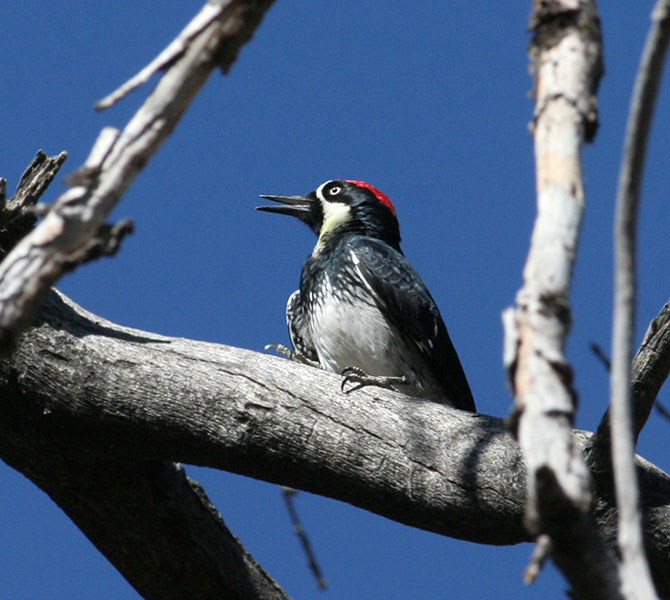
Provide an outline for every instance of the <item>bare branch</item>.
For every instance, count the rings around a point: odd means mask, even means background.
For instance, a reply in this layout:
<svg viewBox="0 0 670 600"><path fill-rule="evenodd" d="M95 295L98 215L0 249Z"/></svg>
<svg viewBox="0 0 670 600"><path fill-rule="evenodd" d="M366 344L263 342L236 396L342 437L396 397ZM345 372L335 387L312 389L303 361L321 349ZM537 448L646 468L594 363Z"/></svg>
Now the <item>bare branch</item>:
<svg viewBox="0 0 670 600"><path fill-rule="evenodd" d="M656 317L650 323L633 360L633 365L631 371L631 387L633 395L633 414L634 436L635 442L644 427L658 394L670 371L670 302L667 302Z"/></svg>
<svg viewBox="0 0 670 600"><path fill-rule="evenodd" d="M611 367L611 363L609 358L600 346L600 345L594 342L590 342L589 346L591 350L596 357L601 363L607 372L609 374Z"/></svg>
<svg viewBox="0 0 670 600"><path fill-rule="evenodd" d="M67 152L63 151L56 155L52 156L47 156L42 150L38 150L35 156L24 172L21 177L15 193L7 203L5 209L11 213L35 205L38 200L50 184L67 157Z"/></svg>
<svg viewBox="0 0 670 600"><path fill-rule="evenodd" d="M309 567L313 574L319 589L324 590L328 587L312 548L311 543L297 512L294 501L297 491L290 487L282 486L281 491L290 517L294 532L298 538L301 546L306 557Z"/></svg>
<svg viewBox="0 0 670 600"><path fill-rule="evenodd" d="M489 544L513 544L530 539L522 523L526 495L525 468L518 446L498 418L459 411L385 390L361 391L345 396L339 392L339 376L270 356L224 346L168 337L121 327L89 313L54 293L46 304L41 323L26 333L11 361L0 361L0 394L3 399L3 417L0 421L0 457L14 465L38 442L55 454L80 456L82 448L103 462L176 461L218 468L342 500L400 522L453 537ZM640 475L644 492L646 543L660 597L670 597L670 477L640 458ZM616 546L616 508L607 490L602 495L597 491L595 517L599 531L610 546ZM64 476L47 462L42 476L47 480ZM588 434L575 432L573 439L577 452L588 439ZM2 440L17 439L10 456ZM38 459L29 468L42 469Z"/></svg>
<svg viewBox="0 0 670 600"><path fill-rule="evenodd" d="M524 582L529 585L533 583L543 567L545 562L551 555L551 538L545 534L540 534L537 538L529 563L524 572Z"/></svg>
<svg viewBox="0 0 670 600"><path fill-rule="evenodd" d="M635 84L627 128L618 186L615 219L615 288L612 345L611 397L611 425L612 459L618 510L619 532L618 538L622 559L622 575L624 592L628 598L653 599L655 595L645 556L640 522L639 493L634 463L634 442L631 409L631 355L635 315L636 281L635 261L636 233L640 186L646 149L646 143L664 59L670 37L670 1L660 0L652 13L652 26L648 35Z"/></svg>
<svg viewBox="0 0 670 600"><path fill-rule="evenodd" d="M657 396L670 371L670 301L661 308L659 313L650 323L633 360L631 371L631 384L633 407L634 442L636 443L639 435L655 403L659 412L663 413L663 408L656 401ZM611 473L611 448L609 414L609 408L605 413L586 450L587 463L593 472L607 475Z"/></svg>
<svg viewBox="0 0 670 600"><path fill-rule="evenodd" d="M594 1L589 0L563 0L550 3L535 1L531 22L533 33L530 54L536 104L533 125L536 171L538 212L524 273L524 284L517 296L515 308L505 312L505 363L516 402L510 420L517 435L528 469L528 503L525 519L533 536L548 534L554 558L580 597L585 597L584 577L588 577L604 598L618 598L616 573L611 559L591 526L589 514L591 503L590 478L581 454L574 445L571 430L574 419L575 394L572 388L572 371L564 356L564 347L570 324L569 293L584 204L580 159L581 145L594 136L597 123L595 94L602 71L599 20ZM566 529L564 520L555 517L568 514L580 527ZM575 563L574 556L582 557L582 566Z"/></svg>
<svg viewBox="0 0 670 600"><path fill-rule="evenodd" d="M115 104L136 88L147 82L155 73L164 68L181 56L192 42L194 37L199 34L217 18L221 15L225 5L229 6L231 2L212 2L208 1L199 12L182 31L163 51L138 73L116 90L95 104L96 110L103 110Z"/></svg>
<svg viewBox="0 0 670 600"><path fill-rule="evenodd" d="M90 256L85 250L91 238L99 234L105 220L127 187L172 130L196 93L204 83L215 66L230 67L240 47L248 39L272 1L222 0L215 5L224 7L198 31L190 32L191 38L180 40L187 47L176 56L154 90L118 136L113 130L104 130L86 164L71 179L74 186L59 198L40 225L16 245L0 266L0 352L9 353L22 329L32 322L49 288L80 257Z"/></svg>
<svg viewBox="0 0 670 600"><path fill-rule="evenodd" d="M200 486L186 477L182 467L173 463L149 460L107 460L95 450L77 448L74 444L51 446L43 440L34 440L29 446L17 435L3 435L0 444L3 457L29 477L53 499L144 598L160 600L178 600L195 597L210 600L290 600L278 585L246 551L228 529ZM12 427L4 427L4 434Z"/></svg>
<svg viewBox="0 0 670 600"><path fill-rule="evenodd" d="M2 189L0 193L0 260L4 258L9 250L32 229L36 221L36 216L31 210L54 178L67 157L67 153L63 151L56 156L47 156L43 151L39 150L22 175L15 193L9 200L5 201L5 183L2 184Z"/></svg>
<svg viewBox="0 0 670 600"><path fill-rule="evenodd" d="M563 497L564 493L551 469L547 468L538 470L537 477L538 504L543 522L550 523L549 528L552 544L559 549L552 548L552 556L556 564L567 577L572 587L572 597L593 600L624 600L619 591L619 579L614 552L606 546L594 525L591 515L585 513L570 500Z"/></svg>

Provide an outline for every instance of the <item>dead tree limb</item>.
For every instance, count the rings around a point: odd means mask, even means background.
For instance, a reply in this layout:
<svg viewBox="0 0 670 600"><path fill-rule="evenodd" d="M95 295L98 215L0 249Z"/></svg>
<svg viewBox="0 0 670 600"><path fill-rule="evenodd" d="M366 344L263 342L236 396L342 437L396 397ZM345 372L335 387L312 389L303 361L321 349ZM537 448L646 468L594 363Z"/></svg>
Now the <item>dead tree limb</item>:
<svg viewBox="0 0 670 600"><path fill-rule="evenodd" d="M631 363L636 301L636 235L639 195L648 134L670 34L670 1L660 0L654 9L651 29L647 38L634 88L618 185L615 218L615 252L614 313L613 317L610 419L612 450L612 463L618 510L619 531L618 538L622 563L620 572L623 590L627 598L654 600L655 595L644 551L642 531L639 492L634 462L634 440L631 404Z"/></svg>
<svg viewBox="0 0 670 600"><path fill-rule="evenodd" d="M99 235L106 219L127 187L173 129L193 98L216 66L226 70L236 58L238 50L251 36L272 0L211 0L194 19L199 24L186 36L180 36L180 47L171 53L171 61L159 64L166 70L153 91L121 132L108 127L102 131L84 166L70 177L71 188L60 196L39 226L19 242L0 265L0 354L11 352L18 336L34 319L47 292L63 273L81 261L90 259L91 239L95 248L105 247L105 230Z"/></svg>
<svg viewBox="0 0 670 600"><path fill-rule="evenodd" d="M649 416L658 394L670 371L670 301L661 308L659 313L650 323L633 360L631 371L631 379L634 438L636 442ZM590 470L599 475L611 475L609 408L585 449L585 453Z"/></svg>
<svg viewBox="0 0 670 600"><path fill-rule="evenodd" d="M37 442L62 457L81 456L82 449L102 463L144 462L150 464L174 461L218 468L342 500L398 521L452 537L489 544L514 544L530 539L522 523L526 496L525 467L517 445L499 419L460 411L383 390L361 391L345 396L339 392L339 376L270 356L225 346L167 337L117 326L87 312L54 292L46 304L41 323L23 335L16 355L0 364L0 396L3 400L3 418L0 422L0 457L32 477L57 480L64 474L36 458L29 466L22 462ZM670 477L639 458L645 517L645 538L659 596L670 597ZM616 510L611 493L596 496L596 523L601 536L612 546L616 544ZM588 438L588 434L576 432L573 442L578 450ZM114 506L120 523L127 508L121 501ZM10 447L1 440L14 439ZM78 491L72 488L73 502Z"/></svg>
<svg viewBox="0 0 670 600"><path fill-rule="evenodd" d="M1 178L2 186L0 193L0 260L4 259L10 249L14 247L18 241L31 231L37 220L35 207L40 197L50 184L67 157L67 153L63 151L53 156L47 156L42 150L38 150L35 156L22 174L15 193L10 199L6 199L6 181Z"/></svg>
<svg viewBox="0 0 670 600"><path fill-rule="evenodd" d="M288 596L243 547L228 529L200 486L186 476L182 467L169 461L135 459L105 460L101 453L84 448L49 447L39 439L27 446L23 438L9 435L9 427L3 429L0 447L4 459L27 476L51 497L145 599L180 599L193 597L215 600L290 600Z"/></svg>
<svg viewBox="0 0 670 600"><path fill-rule="evenodd" d="M584 203L580 156L582 144L594 136L597 124L596 92L602 71L600 25L595 2L588 0L563 0L552 2L534 2L531 18L532 40L530 54L536 104L533 123L538 211L524 273L524 283L516 298L516 308L505 311L505 361L515 401L511 422L528 468L526 522L530 532L537 537L544 552L550 552L579 598L619 598L617 574L613 558L592 526L590 477L582 456L574 443L571 431L574 420L575 393L572 387L572 371L564 355L564 348L570 325L569 291L578 243ZM542 557L535 553L534 565L541 564Z"/></svg>

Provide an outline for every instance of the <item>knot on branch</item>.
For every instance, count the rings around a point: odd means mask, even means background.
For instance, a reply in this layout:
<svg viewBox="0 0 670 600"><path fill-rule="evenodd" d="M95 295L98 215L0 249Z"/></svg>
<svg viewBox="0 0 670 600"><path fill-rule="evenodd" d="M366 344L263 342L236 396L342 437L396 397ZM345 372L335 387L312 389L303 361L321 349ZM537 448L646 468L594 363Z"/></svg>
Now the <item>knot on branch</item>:
<svg viewBox="0 0 670 600"><path fill-rule="evenodd" d="M539 303L538 313L549 319L554 318L558 320L565 328L571 327L571 314L568 300L564 293L551 293L545 292L540 294L538 299Z"/></svg>
<svg viewBox="0 0 670 600"><path fill-rule="evenodd" d="M95 235L88 239L84 246L69 254L64 256L62 263L64 271L69 271L86 262L97 259L101 256L109 256L113 255L118 251L121 242L124 237L134 231L134 225L131 219L124 219L112 225L106 223L100 227Z"/></svg>

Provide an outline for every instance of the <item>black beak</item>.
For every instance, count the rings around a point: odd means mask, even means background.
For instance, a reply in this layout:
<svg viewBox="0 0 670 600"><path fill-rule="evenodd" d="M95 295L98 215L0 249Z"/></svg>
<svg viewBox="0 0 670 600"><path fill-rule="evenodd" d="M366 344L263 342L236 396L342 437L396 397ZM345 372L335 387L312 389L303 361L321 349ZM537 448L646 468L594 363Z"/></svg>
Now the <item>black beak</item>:
<svg viewBox="0 0 670 600"><path fill-rule="evenodd" d="M281 205L261 206L256 207L257 210L271 212L288 215L296 217L305 222L308 220L311 210L312 200L304 196L259 195L260 197L281 203Z"/></svg>

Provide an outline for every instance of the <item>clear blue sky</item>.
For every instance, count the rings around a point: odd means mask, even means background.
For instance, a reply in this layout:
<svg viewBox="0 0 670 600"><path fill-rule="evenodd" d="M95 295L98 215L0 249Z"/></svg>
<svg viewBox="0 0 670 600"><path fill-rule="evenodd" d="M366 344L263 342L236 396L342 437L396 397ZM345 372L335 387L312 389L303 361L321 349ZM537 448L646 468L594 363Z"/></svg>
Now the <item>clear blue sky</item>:
<svg viewBox="0 0 670 600"><path fill-rule="evenodd" d="M468 375L480 412L505 416L510 404L501 366L501 311L513 302L520 281L534 215L534 189L531 138L526 127L532 111L526 60L528 2L447 2L418 4L394 0L387 2L277 0L250 44L243 49L228 78L215 73L175 131L121 201L114 217L133 217L137 228L117 257L87 265L61 281L59 287L83 306L113 321L151 331L262 350L265 343L287 341L283 315L286 297L297 285L300 267L313 244L312 232L297 222L253 211L259 193L291 194L309 192L324 180L339 177L368 180L392 197L400 217L405 252L435 296ZM530 589L520 579L532 546L490 548L415 530L334 501L301 493L297 502L331 589L322 595L315 589L275 486L216 471L187 467L190 476L200 480L234 533L295 599L354 599L457 598L536 599L563 598L564 582L550 567ZM136 92L112 110L96 115L91 105L141 68L164 47L200 7L199 1L36 2L3 2L0 60L0 175L7 178L10 192L37 149L70 152L63 175L82 164L99 130L106 125L123 126L146 92ZM584 155L587 209L573 292L574 330L568 346L581 400L578 425L592 430L608 403L607 375L587 347L594 340L609 352L611 300L611 227L616 178L626 111L652 2L602 3L606 72L600 92L600 132ZM21 475L0 462L0 596L15 599L130 599L139 597L49 498ZM670 293L668 251L670 168L670 100L666 81L654 126L641 214L639 337ZM670 426L654 414L642 437L640 452L667 470L665 444ZM43 200L51 201L64 189L61 175Z"/></svg>

